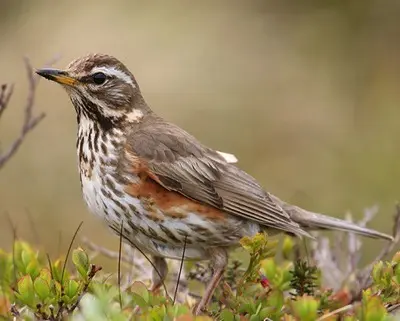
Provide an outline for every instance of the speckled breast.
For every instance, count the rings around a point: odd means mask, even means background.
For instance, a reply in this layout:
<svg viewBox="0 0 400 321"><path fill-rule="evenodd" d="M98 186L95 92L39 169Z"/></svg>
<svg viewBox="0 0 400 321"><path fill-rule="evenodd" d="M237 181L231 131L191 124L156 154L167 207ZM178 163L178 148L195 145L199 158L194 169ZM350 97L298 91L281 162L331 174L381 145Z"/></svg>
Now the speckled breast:
<svg viewBox="0 0 400 321"><path fill-rule="evenodd" d="M166 189L148 177L140 177L129 171L121 172L118 155L120 155L116 149L121 141L112 141L118 139L118 134L108 138L107 135L95 134L94 129L90 130L92 124L87 124L86 129L80 128L78 139L78 153L80 175L83 197L90 211L105 221L117 233L122 229L125 240L151 254L173 258L181 258L184 243L186 246L186 254L187 258L199 259L206 258L206 249L211 246L228 247L237 245L241 237L257 233L259 229L258 224L244 221L212 207L189 199L178 193Z"/></svg>

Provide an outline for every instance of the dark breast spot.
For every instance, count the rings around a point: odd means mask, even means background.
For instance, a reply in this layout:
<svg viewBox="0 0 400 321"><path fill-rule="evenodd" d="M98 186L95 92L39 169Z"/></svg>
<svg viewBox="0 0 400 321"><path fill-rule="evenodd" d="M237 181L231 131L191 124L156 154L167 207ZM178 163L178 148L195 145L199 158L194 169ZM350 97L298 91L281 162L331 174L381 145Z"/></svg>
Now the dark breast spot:
<svg viewBox="0 0 400 321"><path fill-rule="evenodd" d="M95 122L94 125L94 148L95 152L98 152L99 150L98 143L98 139L100 134L100 130L97 124Z"/></svg>
<svg viewBox="0 0 400 321"><path fill-rule="evenodd" d="M103 207L105 210L106 214L107 214L109 209L107 204L103 201L102 202Z"/></svg>
<svg viewBox="0 0 400 321"><path fill-rule="evenodd" d="M101 150L103 154L107 154L107 147L105 143L104 144L104 140L101 144Z"/></svg>
<svg viewBox="0 0 400 321"><path fill-rule="evenodd" d="M171 231L163 225L161 223L159 226L160 228L168 237L169 238L173 241L175 242L179 242L179 241Z"/></svg>
<svg viewBox="0 0 400 321"><path fill-rule="evenodd" d="M111 193L106 189L103 187L102 189L101 187L101 192L104 197L111 199L112 197L111 198Z"/></svg>
<svg viewBox="0 0 400 321"><path fill-rule="evenodd" d="M84 138L83 136L79 136L77 140L77 146L78 150L79 158L81 158L83 154L83 150Z"/></svg>
<svg viewBox="0 0 400 321"><path fill-rule="evenodd" d="M113 199L114 204L125 213L126 212L128 212L126 207L119 201L115 199Z"/></svg>
<svg viewBox="0 0 400 321"><path fill-rule="evenodd" d="M137 209L134 205L130 204L129 203L129 207L131 214L132 212L135 216L139 217L139 213Z"/></svg>
<svg viewBox="0 0 400 321"><path fill-rule="evenodd" d="M93 150L92 138L93 130L92 128L89 129L88 138L88 148L90 151Z"/></svg>
<svg viewBox="0 0 400 321"><path fill-rule="evenodd" d="M111 145L115 148L118 148L119 146L119 142L115 139L111 139L110 141Z"/></svg>
<svg viewBox="0 0 400 321"><path fill-rule="evenodd" d="M117 211L113 210L115 211L113 211L116 216L120 219L121 218L121 214Z"/></svg>
<svg viewBox="0 0 400 321"><path fill-rule="evenodd" d="M133 231L137 231L138 229L139 228L135 225L134 224L131 220L128 220L128 224L131 228Z"/></svg>
<svg viewBox="0 0 400 321"><path fill-rule="evenodd" d="M114 192L116 188L115 185L115 184L111 178L107 176L103 179L103 181L108 188L112 191Z"/></svg>

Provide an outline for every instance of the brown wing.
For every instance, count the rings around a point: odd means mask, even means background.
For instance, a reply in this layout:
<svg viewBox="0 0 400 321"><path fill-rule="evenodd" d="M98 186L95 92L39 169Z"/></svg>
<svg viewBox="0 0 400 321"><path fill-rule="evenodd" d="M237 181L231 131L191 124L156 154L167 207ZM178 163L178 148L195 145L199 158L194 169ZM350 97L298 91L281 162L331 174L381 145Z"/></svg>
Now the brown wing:
<svg viewBox="0 0 400 321"><path fill-rule="evenodd" d="M208 204L231 214L255 221L266 226L297 234L305 234L298 224L292 221L288 215L271 198L252 177L234 165L228 163L216 152L202 145L192 136L177 126L159 120L148 125L144 124L132 134L128 141L128 151L145 163L150 175L166 189L177 192L191 199Z"/></svg>

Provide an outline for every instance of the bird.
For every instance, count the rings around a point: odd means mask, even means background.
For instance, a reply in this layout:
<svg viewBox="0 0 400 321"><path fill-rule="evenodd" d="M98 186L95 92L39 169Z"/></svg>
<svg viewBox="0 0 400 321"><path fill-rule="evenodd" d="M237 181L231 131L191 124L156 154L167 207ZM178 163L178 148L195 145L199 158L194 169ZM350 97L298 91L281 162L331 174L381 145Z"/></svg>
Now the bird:
<svg viewBox="0 0 400 321"><path fill-rule="evenodd" d="M310 230L339 230L357 233L368 237L394 240L391 236L344 220L309 211L283 201L267 191L251 176L237 166L236 160L227 154L208 147L186 131L156 114L145 101L135 77L121 61L109 54L91 53L74 60L64 69L45 68L35 70L38 75L62 85L66 91L75 109L77 118L77 137L76 146L80 180L83 197L89 210L101 219L126 242L152 257L153 270L151 290L155 291L161 287L168 273L166 259L181 259L184 251L184 260L210 260L213 267L212 277L194 311L197 315L205 311L222 277L228 262L228 251L238 246L241 239L264 231L270 235L285 233L293 236L312 238Z"/></svg>

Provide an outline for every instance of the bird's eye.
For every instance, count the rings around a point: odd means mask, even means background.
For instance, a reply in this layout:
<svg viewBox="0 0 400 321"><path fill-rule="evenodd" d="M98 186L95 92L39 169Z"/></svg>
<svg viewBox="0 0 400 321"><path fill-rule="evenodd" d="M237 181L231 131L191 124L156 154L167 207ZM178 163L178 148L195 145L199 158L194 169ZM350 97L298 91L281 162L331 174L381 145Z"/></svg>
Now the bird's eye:
<svg viewBox="0 0 400 321"><path fill-rule="evenodd" d="M94 83L99 85L103 84L106 80L106 76L105 74L101 72L98 72L92 75Z"/></svg>

